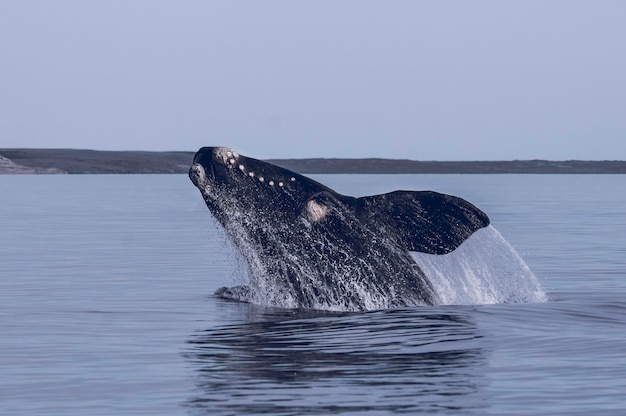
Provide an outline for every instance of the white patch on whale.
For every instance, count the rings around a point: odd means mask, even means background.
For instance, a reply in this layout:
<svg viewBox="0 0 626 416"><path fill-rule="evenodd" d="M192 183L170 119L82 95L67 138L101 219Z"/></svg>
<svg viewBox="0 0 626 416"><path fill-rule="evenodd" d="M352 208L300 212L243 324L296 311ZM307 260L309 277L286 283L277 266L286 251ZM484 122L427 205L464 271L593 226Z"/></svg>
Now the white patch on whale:
<svg viewBox="0 0 626 416"><path fill-rule="evenodd" d="M191 173L193 180L196 185L200 190L204 190L205 192L210 188L210 184L206 175L204 167L196 162L191 168Z"/></svg>
<svg viewBox="0 0 626 416"><path fill-rule="evenodd" d="M219 147L221 148L216 148L214 154L216 159L220 161L224 164L228 166L234 165L239 156L237 153L228 148L224 147Z"/></svg>
<svg viewBox="0 0 626 416"><path fill-rule="evenodd" d="M328 213L328 207L320 204L316 200L311 200L306 203L307 216L311 222L316 222L320 221L326 217Z"/></svg>

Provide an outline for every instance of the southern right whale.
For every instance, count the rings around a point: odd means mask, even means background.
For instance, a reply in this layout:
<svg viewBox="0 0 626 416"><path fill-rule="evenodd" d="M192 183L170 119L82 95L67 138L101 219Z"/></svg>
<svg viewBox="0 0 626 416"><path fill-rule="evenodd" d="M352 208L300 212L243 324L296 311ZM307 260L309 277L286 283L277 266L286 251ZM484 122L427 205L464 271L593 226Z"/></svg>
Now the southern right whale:
<svg viewBox="0 0 626 416"><path fill-rule="evenodd" d="M210 212L224 228L247 262L251 280L248 285L218 289L217 295L226 298L300 308L358 310L434 304L436 299L431 283L409 252L419 252L438 255L452 252L477 230L489 225L490 221L486 214L464 199L431 191L399 191L358 198L339 194L326 186L307 177L275 165L241 155L226 147L204 147L197 152L189 172L190 179L200 191Z"/></svg>

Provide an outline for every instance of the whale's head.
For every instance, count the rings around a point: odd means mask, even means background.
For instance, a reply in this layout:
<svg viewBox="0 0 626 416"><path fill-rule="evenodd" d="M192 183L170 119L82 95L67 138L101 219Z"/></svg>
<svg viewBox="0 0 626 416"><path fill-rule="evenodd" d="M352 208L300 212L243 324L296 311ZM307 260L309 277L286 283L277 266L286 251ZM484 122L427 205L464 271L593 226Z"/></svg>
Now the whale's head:
<svg viewBox="0 0 626 416"><path fill-rule="evenodd" d="M331 190L318 182L289 170L266 162L244 156L229 148L223 147L203 147L196 154L189 172L190 179L200 191L211 213L225 226L226 217L240 216L252 220L258 220L259 215L279 217L285 221L292 221L301 216L303 211L314 195ZM315 213L314 207L308 206L308 211Z"/></svg>

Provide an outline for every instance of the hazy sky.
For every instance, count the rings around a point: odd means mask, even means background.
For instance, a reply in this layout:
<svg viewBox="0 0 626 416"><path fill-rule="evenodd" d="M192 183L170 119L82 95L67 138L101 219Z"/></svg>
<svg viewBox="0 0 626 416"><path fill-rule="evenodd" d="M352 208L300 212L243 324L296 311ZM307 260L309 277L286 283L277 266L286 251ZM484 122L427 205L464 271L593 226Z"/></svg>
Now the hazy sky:
<svg viewBox="0 0 626 416"><path fill-rule="evenodd" d="M558 159L626 159L626 0L417 1L315 0L256 1L62 0L0 0L0 147L62 147L125 150L195 150L204 145L226 145L252 157L383 157L431 160Z"/></svg>

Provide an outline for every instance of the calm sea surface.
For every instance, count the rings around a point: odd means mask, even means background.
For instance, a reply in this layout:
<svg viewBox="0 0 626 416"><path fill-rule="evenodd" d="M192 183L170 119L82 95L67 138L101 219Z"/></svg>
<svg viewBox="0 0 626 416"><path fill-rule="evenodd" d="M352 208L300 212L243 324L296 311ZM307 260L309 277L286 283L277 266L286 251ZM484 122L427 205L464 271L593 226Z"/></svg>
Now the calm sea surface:
<svg viewBox="0 0 626 416"><path fill-rule="evenodd" d="M428 307L355 313L338 313L287 310L219 300L211 295L216 288L232 284L245 268L211 218L200 195L185 175L0 176L0 415L249 415L258 414L305 415L347 414L552 415L626 415L626 175L317 175L318 180L345 194L364 195L400 189L431 189L464 197L488 213L494 226L518 251L538 277L551 300L543 303Z"/></svg>

